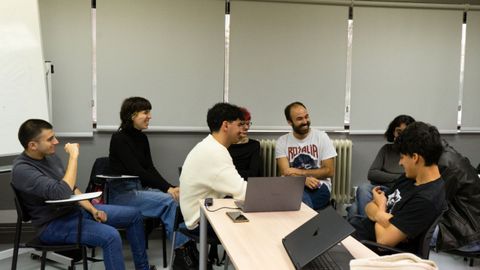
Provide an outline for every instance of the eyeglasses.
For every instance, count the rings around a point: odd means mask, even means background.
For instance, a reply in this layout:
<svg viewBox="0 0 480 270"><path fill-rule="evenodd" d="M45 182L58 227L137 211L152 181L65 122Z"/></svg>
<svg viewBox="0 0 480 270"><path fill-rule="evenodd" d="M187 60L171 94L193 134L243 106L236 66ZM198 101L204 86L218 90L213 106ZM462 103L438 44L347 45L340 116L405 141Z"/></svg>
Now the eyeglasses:
<svg viewBox="0 0 480 270"><path fill-rule="evenodd" d="M241 125L249 127L252 126L253 122L250 121L246 121L241 123L243 124Z"/></svg>

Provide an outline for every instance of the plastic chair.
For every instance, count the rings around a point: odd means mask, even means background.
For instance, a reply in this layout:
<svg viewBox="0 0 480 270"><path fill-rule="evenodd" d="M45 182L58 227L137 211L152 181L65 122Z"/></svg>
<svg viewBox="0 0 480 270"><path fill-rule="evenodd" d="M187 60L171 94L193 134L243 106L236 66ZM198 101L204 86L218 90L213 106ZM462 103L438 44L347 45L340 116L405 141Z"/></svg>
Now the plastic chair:
<svg viewBox="0 0 480 270"><path fill-rule="evenodd" d="M14 193L14 198L17 215L17 220L14 241L14 247L11 268L12 270L16 270L19 250L21 248L33 248L42 252L41 261L41 269L45 270L47 252L54 252L70 250L76 250L80 249L82 253L83 265L84 270L88 270L86 252L87 246L80 244L81 238L82 217L80 214L79 216L77 237L77 241L75 244L51 245L43 244L37 237L23 244L20 243L21 239L22 229L23 222L27 222L31 220L31 218L25 210L18 192L14 187L12 183L11 186ZM72 258L69 269L75 269L75 262ZM65 205L64 203L61 207L71 207L74 205L72 204Z"/></svg>

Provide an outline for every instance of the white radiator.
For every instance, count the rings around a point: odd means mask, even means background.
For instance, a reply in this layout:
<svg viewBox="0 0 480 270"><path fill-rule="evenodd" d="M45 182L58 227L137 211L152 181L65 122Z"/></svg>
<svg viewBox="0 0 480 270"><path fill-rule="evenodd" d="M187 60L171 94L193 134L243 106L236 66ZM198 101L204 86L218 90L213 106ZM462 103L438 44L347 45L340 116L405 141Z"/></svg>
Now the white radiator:
<svg viewBox="0 0 480 270"><path fill-rule="evenodd" d="M265 176L269 177L276 176L279 174L276 162L275 155L275 148L276 140L266 140L264 139L260 141L262 165L262 175Z"/></svg>
<svg viewBox="0 0 480 270"><path fill-rule="evenodd" d="M351 197L351 175L352 153L352 141L344 139L335 139L333 143L337 153L337 156L335 160L335 174L332 180L332 189L331 198L336 200L337 203L350 203ZM275 157L275 140L264 140L266 139L260 141L262 162L262 176L276 176L279 174Z"/></svg>
<svg viewBox="0 0 480 270"><path fill-rule="evenodd" d="M335 199L337 203L344 203L342 204L350 203L351 197L351 177L352 155L352 141L344 139L335 139L333 143L337 153L337 156L335 160L335 174L332 180L332 189L331 198Z"/></svg>

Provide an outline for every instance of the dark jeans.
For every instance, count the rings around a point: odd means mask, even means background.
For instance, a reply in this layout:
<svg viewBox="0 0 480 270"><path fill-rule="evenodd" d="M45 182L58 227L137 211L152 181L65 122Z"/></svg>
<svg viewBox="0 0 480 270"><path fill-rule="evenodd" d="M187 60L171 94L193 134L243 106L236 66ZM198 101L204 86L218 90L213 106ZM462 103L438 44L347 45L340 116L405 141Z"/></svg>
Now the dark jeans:
<svg viewBox="0 0 480 270"><path fill-rule="evenodd" d="M133 207L129 207L112 205L103 205L97 204L96 209L104 211L107 215L107 219L106 223L101 223L94 220L91 214L83 210L72 213L54 220L49 223L40 235L40 240L47 244L56 244L77 243L78 221L78 214L83 216L82 224L81 243L95 247L101 246L103 254L105 269L110 270L120 270L125 269L123 253L122 252L122 241L119 233L116 228L125 228L127 233L127 237L130 244L136 270L149 269L149 265L145 245L143 218L139 210Z"/></svg>
<svg viewBox="0 0 480 270"><path fill-rule="evenodd" d="M325 184L323 184L317 189L312 189L305 187L303 195L302 201L311 208L315 210L323 209L324 208L329 204L330 198L330 192Z"/></svg>
<svg viewBox="0 0 480 270"><path fill-rule="evenodd" d="M366 217L354 216L348 220L351 225L355 228L355 232L351 235L355 238L360 241L363 240L376 241L375 230L375 223Z"/></svg>
<svg viewBox="0 0 480 270"><path fill-rule="evenodd" d="M165 226L167 237L172 240L173 234L173 228L176 210L178 204L170 194L161 191L157 189L145 189L141 186L141 182L138 180L120 180L111 182L109 188L109 203L118 205L133 206L140 210L143 216L150 217L157 217L161 219ZM180 233L176 235L175 248L182 246L191 239Z"/></svg>

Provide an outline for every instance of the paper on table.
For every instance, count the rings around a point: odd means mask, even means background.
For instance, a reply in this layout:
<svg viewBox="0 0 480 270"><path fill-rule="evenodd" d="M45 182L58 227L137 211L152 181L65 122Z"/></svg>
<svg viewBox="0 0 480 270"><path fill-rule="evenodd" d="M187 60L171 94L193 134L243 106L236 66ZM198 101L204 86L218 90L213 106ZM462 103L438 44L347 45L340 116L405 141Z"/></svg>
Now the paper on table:
<svg viewBox="0 0 480 270"><path fill-rule="evenodd" d="M93 192L85 193L77 195L71 195L70 198L66 199L58 200L46 200L45 203L54 203L73 202L78 201L91 199L99 197L102 193L102 191L96 191L98 192Z"/></svg>

